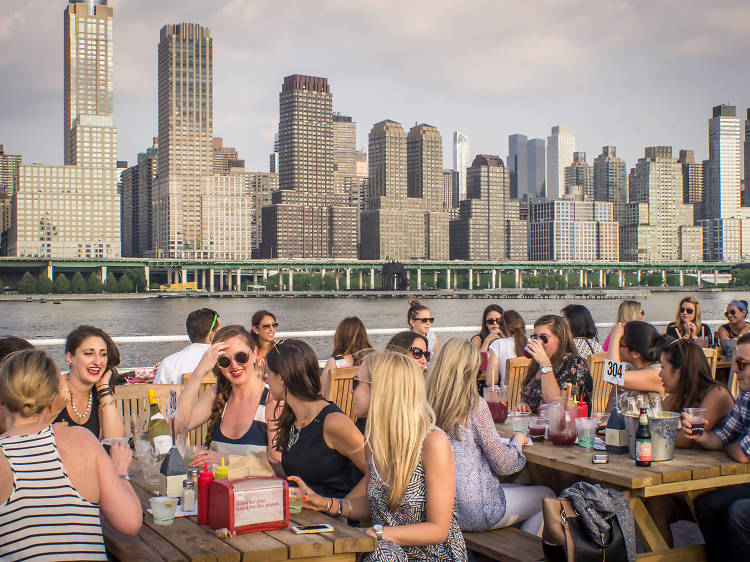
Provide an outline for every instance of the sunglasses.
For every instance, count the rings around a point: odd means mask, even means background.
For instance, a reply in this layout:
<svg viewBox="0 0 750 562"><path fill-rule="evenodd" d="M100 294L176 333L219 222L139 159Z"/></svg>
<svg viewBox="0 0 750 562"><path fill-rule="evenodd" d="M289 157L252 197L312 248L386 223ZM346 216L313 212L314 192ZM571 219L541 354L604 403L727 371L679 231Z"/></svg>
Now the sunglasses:
<svg viewBox="0 0 750 562"><path fill-rule="evenodd" d="M355 375L352 379L352 390L356 390L360 382L363 383L372 385L371 381L365 380L360 378L356 376Z"/></svg>
<svg viewBox="0 0 750 562"><path fill-rule="evenodd" d="M735 358L734 361L738 371L743 371L746 366L750 365L750 361L747 361L739 358Z"/></svg>
<svg viewBox="0 0 750 562"><path fill-rule="evenodd" d="M535 334L532 334L529 339L540 340L545 344L549 343L550 339L548 335L544 334L539 335Z"/></svg>
<svg viewBox="0 0 750 562"><path fill-rule="evenodd" d="M679 313L684 313L691 314L695 312L695 309L691 308L680 307L679 311L681 312Z"/></svg>
<svg viewBox="0 0 750 562"><path fill-rule="evenodd" d="M492 325L497 324L499 324L500 320L500 318L487 318L486 320L486 324Z"/></svg>
<svg viewBox="0 0 750 562"><path fill-rule="evenodd" d="M428 362L430 360L431 352L422 350L421 348L416 347L412 347L408 350L416 360L420 359L424 356Z"/></svg>
<svg viewBox="0 0 750 562"><path fill-rule="evenodd" d="M426 317L422 318L413 318L414 321L419 321L423 323L434 323L435 319L434 317Z"/></svg>
<svg viewBox="0 0 750 562"><path fill-rule="evenodd" d="M734 316L738 314L739 312L738 310L734 309L728 309L724 314L725 317Z"/></svg>
<svg viewBox="0 0 750 562"><path fill-rule="evenodd" d="M272 322L274 323L266 324L261 324L259 327L263 329L267 329L273 327L274 329L278 328L279 325L278 322Z"/></svg>
<svg viewBox="0 0 750 562"><path fill-rule="evenodd" d="M250 358L250 354L246 352L242 351L237 351L233 357L235 362L239 365L243 365L247 364ZM218 357L217 361L217 365L221 368L229 368L231 364L231 360L229 356L222 355Z"/></svg>

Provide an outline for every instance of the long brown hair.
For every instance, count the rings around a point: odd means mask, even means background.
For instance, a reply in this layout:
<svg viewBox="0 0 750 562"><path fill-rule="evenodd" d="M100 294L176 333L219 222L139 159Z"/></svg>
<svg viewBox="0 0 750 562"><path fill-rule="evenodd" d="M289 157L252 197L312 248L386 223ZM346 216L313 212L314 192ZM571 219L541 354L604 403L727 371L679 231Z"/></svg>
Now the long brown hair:
<svg viewBox="0 0 750 562"><path fill-rule="evenodd" d="M232 384L222 373L217 364L212 368L216 379L216 393L208 422L204 444L206 447L210 447L212 440L212 436L216 428L220 423L222 414L232 389ZM220 329L214 336L213 343L222 342L234 337L241 337L251 350L258 345L256 337L241 325L229 325Z"/></svg>
<svg viewBox="0 0 750 562"><path fill-rule="evenodd" d="M342 355L354 355L365 349L372 348L373 345L368 336L365 325L360 318L354 316L344 318L337 326L334 336L333 356Z"/></svg>
<svg viewBox="0 0 750 562"><path fill-rule="evenodd" d="M712 378L710 368L702 348L692 341L678 339L662 346L661 352L673 368L679 370L678 390L670 394L675 403L670 406L678 412L687 407L698 407L710 390L716 386L723 387L724 385Z"/></svg>
<svg viewBox="0 0 750 562"><path fill-rule="evenodd" d="M506 310L500 320L500 329L502 334L506 337L512 337L514 340L514 350L517 357L521 357L527 342L525 322L520 313L514 310Z"/></svg>
<svg viewBox="0 0 750 562"><path fill-rule="evenodd" d="M496 304L489 304L484 310L482 315L482 319L479 333L475 335L479 337L482 342L488 336L490 332L487 326L487 317L490 312L496 312L500 314L499 320L501 320L504 313L503 308Z"/></svg>
<svg viewBox="0 0 750 562"><path fill-rule="evenodd" d="M696 326L697 332L697 336L700 337L701 329L701 307L699 302L694 296L687 296L681 300L678 306L676 314L676 326L678 332L681 336L685 334L685 328L680 313L680 309L686 301L687 302L693 304L695 311L695 318L694 323Z"/></svg>
<svg viewBox="0 0 750 562"><path fill-rule="evenodd" d="M303 401L311 402L322 399L321 390L318 359L311 347L301 340L288 339L271 346L266 358L266 364L268 369L280 376L286 388L286 392ZM294 413L285 399L283 407L277 419L277 432L273 441L272 446L278 451L285 451L288 445L291 428L295 421Z"/></svg>
<svg viewBox="0 0 750 562"><path fill-rule="evenodd" d="M541 317L535 322L534 327L535 328L541 325L548 325L552 333L559 341L558 350L549 358L553 369L556 369L561 363L563 359L569 355L577 353L572 341L572 337L568 323L563 317L556 315L546 315ZM523 384L525 386L531 381L540 367L536 361L532 361L529 371Z"/></svg>
<svg viewBox="0 0 750 562"><path fill-rule="evenodd" d="M67 335L65 345L64 352L74 355L85 339L92 336L101 338L105 343L107 350L107 363L105 368L105 372L120 364L120 355L118 347L111 337L103 330L97 327L86 325L80 325ZM109 383L112 384L113 380Z"/></svg>

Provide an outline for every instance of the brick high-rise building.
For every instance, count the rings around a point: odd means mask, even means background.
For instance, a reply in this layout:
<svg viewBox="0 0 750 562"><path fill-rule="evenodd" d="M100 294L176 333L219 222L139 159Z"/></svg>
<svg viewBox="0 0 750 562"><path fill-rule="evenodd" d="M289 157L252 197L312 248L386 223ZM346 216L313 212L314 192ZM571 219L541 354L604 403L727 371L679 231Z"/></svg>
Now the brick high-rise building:
<svg viewBox="0 0 750 562"><path fill-rule="evenodd" d="M357 254L357 208L349 203L349 194L335 188L334 175L334 141L331 91L326 78L300 75L292 75L284 78L280 99L279 144L279 189L272 194L272 204L263 208L263 235L261 252L264 257L295 258L355 258Z"/></svg>
<svg viewBox="0 0 750 562"><path fill-rule="evenodd" d="M137 155L137 163L124 171L121 177L121 223L122 255L126 257L143 257L153 249L153 234L154 226L152 212L152 205L157 175L158 159L158 139L154 137L152 147Z"/></svg>
<svg viewBox="0 0 750 562"><path fill-rule="evenodd" d="M704 184L703 171L703 167L701 163L695 163L694 150L688 150L682 149L679 153L678 161L682 167L683 191L683 202L694 205L694 224L698 224L698 221L702 219L703 197L703 188Z"/></svg>
<svg viewBox="0 0 750 562"><path fill-rule="evenodd" d="M622 210L628 199L626 165L624 161L617 157L615 146L604 146L600 155L595 158L593 166L594 199L598 201L607 201L613 203L613 221L620 223L622 215Z"/></svg>
<svg viewBox="0 0 750 562"><path fill-rule="evenodd" d="M230 173L230 169L233 161L237 160L239 156L237 149L232 147L227 147L223 145L223 139L220 137L214 137L212 140L212 173L215 174L224 175Z"/></svg>
<svg viewBox="0 0 750 562"><path fill-rule="evenodd" d="M565 168L565 194L571 196L580 195L582 199L590 201L594 200L594 176L593 167L586 162L586 152L574 152L572 164Z"/></svg>
<svg viewBox="0 0 750 562"><path fill-rule="evenodd" d="M0 144L0 237L7 243L5 239L7 235L6 231L10 228L11 220L11 202L13 194L17 191L19 183L19 172L22 161L21 155L6 154L4 145ZM0 241L0 255L5 255L3 251L8 251L4 244Z"/></svg>
<svg viewBox="0 0 750 562"><path fill-rule="evenodd" d="M519 219L519 201L510 198L510 174L499 157L492 155L477 155L468 171L467 180L467 199L460 202L458 218L450 222L450 259L501 261L506 260L517 260L522 261L527 259L527 222Z"/></svg>

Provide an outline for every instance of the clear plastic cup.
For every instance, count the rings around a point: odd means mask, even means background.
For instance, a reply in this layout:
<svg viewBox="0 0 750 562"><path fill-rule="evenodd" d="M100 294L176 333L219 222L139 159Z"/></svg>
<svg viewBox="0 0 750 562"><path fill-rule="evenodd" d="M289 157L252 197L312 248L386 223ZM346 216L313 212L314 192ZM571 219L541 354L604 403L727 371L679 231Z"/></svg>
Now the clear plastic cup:
<svg viewBox="0 0 750 562"><path fill-rule="evenodd" d="M528 425L529 433L529 438L534 442L541 442L545 439L547 428L549 422L548 418L537 416L530 416Z"/></svg>
<svg viewBox="0 0 750 562"><path fill-rule="evenodd" d="M508 413L508 407L507 403L508 397L508 387L504 385L502 386L495 386L485 387L483 394L495 423L503 423L506 421Z"/></svg>
<svg viewBox="0 0 750 562"><path fill-rule="evenodd" d="M594 445L595 432L598 422L597 418L585 417L575 419L575 424L579 442L579 446L585 448L592 448Z"/></svg>
<svg viewBox="0 0 750 562"><path fill-rule="evenodd" d="M179 500L178 498L157 496L150 498L150 501L154 523L158 525L170 525L173 523Z"/></svg>
<svg viewBox="0 0 750 562"><path fill-rule="evenodd" d="M512 412L508 415L508 419L510 420L513 433L528 433L529 425L529 419L530 417L528 412Z"/></svg>
<svg viewBox="0 0 750 562"><path fill-rule="evenodd" d="M682 410L685 415L686 420L691 426L691 432L695 435L699 435L704 433L706 408L685 408Z"/></svg>

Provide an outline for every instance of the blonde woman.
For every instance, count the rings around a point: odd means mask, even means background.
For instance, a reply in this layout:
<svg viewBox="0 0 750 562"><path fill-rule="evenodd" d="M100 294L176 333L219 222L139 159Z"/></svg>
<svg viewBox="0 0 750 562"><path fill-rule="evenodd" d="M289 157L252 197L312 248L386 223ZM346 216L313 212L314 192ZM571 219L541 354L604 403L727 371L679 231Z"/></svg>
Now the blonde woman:
<svg viewBox="0 0 750 562"><path fill-rule="evenodd" d="M446 432L452 446L456 469L456 504L461 531L483 531L523 522L520 529L533 534L540 534L543 521L541 506L543 497L553 497L553 492L545 486L525 486L499 483L498 476L516 473L524 467L525 463L522 447L527 441L524 433L516 433L508 444L503 443L497 433L487 404L478 394L475 378L480 362L480 355L469 341L453 337L442 345L433 362L426 381L428 401L435 411L436 425Z"/></svg>
<svg viewBox="0 0 750 562"><path fill-rule="evenodd" d="M8 413L8 429L0 439L0 560L36 559L53 560L107 560L100 519L101 512L114 528L127 535L137 535L142 523L141 505L127 478L127 470L131 460L131 452L127 444L113 443L108 456L91 430L81 426L50 425L53 406L62 385L56 365L42 350L23 350L10 355L0 365L0 402Z"/></svg>
<svg viewBox="0 0 750 562"><path fill-rule="evenodd" d="M619 305L615 324L631 322L629 321L643 320L645 313L640 303L634 300L623 300ZM611 335L608 335L602 345L603 351L608 351L610 342Z"/></svg>
<svg viewBox="0 0 750 562"><path fill-rule="evenodd" d="M702 338L704 343L703 348L712 343L712 333L709 326L701 323L701 307L699 302L695 297L689 296L684 298L680 301L676 315L676 320L667 326L665 334L675 339L693 339Z"/></svg>
<svg viewBox="0 0 750 562"><path fill-rule="evenodd" d="M434 414L426 399L425 383L416 364L405 355L386 351L371 354L365 359L353 381L354 412L359 417L367 417L365 436L369 478L366 497L351 497L339 502L341 515L354 519L371 518L374 524L368 532L378 539L378 549L363 558L366 562L390 560L420 560L463 561L467 559L466 549L454 509L456 473L450 443L444 432L435 426ZM308 497L304 506L330 513L330 499L317 496L299 480L300 492Z"/></svg>

